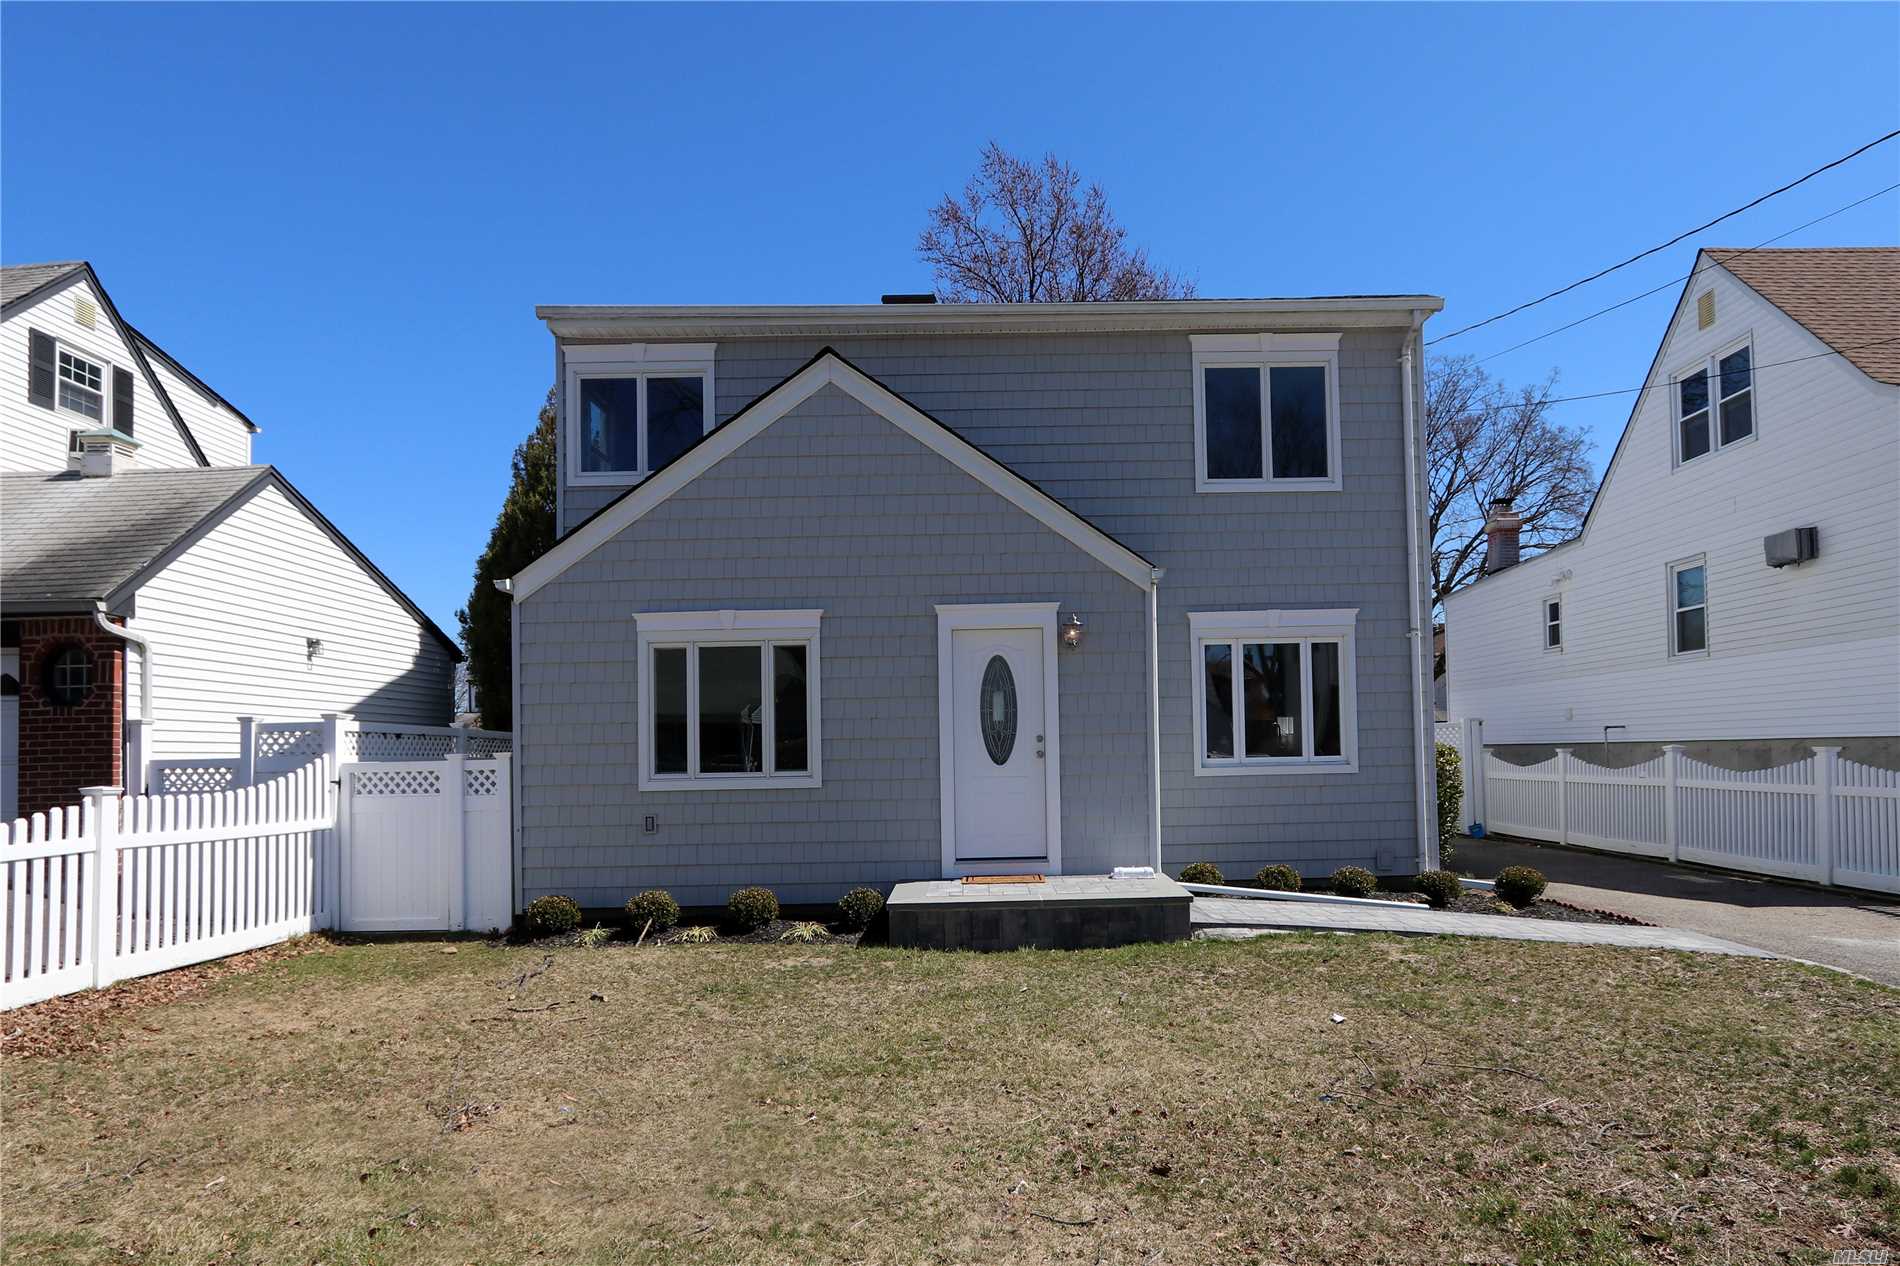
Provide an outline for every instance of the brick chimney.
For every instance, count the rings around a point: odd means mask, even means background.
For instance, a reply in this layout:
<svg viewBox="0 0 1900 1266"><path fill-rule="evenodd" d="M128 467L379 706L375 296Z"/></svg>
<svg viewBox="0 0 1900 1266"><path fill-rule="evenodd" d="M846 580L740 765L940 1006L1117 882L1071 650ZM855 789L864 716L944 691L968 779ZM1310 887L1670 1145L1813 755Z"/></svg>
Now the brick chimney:
<svg viewBox="0 0 1900 1266"><path fill-rule="evenodd" d="M1487 547L1484 574L1499 572L1517 564L1519 560L1519 534L1521 526L1521 516L1513 510L1510 497L1502 497L1491 500L1489 515L1484 527Z"/></svg>

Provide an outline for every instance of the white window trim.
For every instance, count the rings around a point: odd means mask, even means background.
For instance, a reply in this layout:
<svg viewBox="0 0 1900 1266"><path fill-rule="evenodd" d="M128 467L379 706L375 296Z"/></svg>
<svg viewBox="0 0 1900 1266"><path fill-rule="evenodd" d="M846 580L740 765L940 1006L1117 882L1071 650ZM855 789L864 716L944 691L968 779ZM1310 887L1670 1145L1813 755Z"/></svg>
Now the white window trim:
<svg viewBox="0 0 1900 1266"><path fill-rule="evenodd" d="M653 377L699 377L702 381L703 414L702 435L710 433L715 427L714 375L715 343L692 344L626 344L570 346L564 349L563 419L568 484L576 486L630 486L644 481L650 475L647 434L646 380ZM583 380L596 378L636 378L640 380L636 420L638 469L630 471L584 471L581 466L580 386Z"/></svg>
<svg viewBox="0 0 1900 1266"><path fill-rule="evenodd" d="M1338 333L1191 335L1195 448L1195 486L1199 493L1337 491L1342 488ZM1213 479L1207 478L1205 369L1211 367L1258 368L1261 372L1262 477L1255 479ZM1325 371L1327 411L1327 478L1277 479L1273 477L1270 371L1274 368L1319 367Z"/></svg>
<svg viewBox="0 0 1900 1266"><path fill-rule="evenodd" d="M1562 653L1564 649L1564 631L1565 615L1563 595L1544 595L1539 599L1540 619L1540 636L1545 653ZM1549 641L1550 627L1554 622L1557 628L1558 639L1554 645ZM1553 622L1550 616L1550 608L1554 604L1557 608L1557 618Z"/></svg>
<svg viewBox="0 0 1900 1266"><path fill-rule="evenodd" d="M1712 623L1710 617L1709 576L1706 553L1670 562L1666 570L1667 642L1670 658L1688 659L1707 658L1712 641ZM1704 615L1704 636L1702 649L1686 651L1679 649L1677 641L1677 616L1680 611L1696 608L1677 606L1677 576L1680 571L1701 567L1704 572L1703 600L1700 607Z"/></svg>
<svg viewBox="0 0 1900 1266"><path fill-rule="evenodd" d="M1668 407L1675 465L1679 468L1751 442L1758 438L1761 430L1761 412L1757 362L1751 330L1721 345L1699 361L1684 364L1670 376ZM1751 431L1746 436L1724 443L1721 434L1721 374L1719 369L1720 359L1746 347L1750 354ZM1708 374L1710 446L1708 451L1695 457L1683 457L1680 384L1689 377L1704 370Z"/></svg>
<svg viewBox="0 0 1900 1266"><path fill-rule="evenodd" d="M1201 776L1350 774L1358 772L1356 672L1356 608L1189 613L1193 723L1192 729L1194 773ZM1336 757L1245 757L1237 735L1234 758L1219 759L1207 757L1204 646L1210 643L1236 642L1334 642L1340 645L1341 754ZM1302 735L1312 736L1311 653L1302 649Z"/></svg>
<svg viewBox="0 0 1900 1266"><path fill-rule="evenodd" d="M109 360L86 350L55 334L51 336L54 343L54 381L53 408L55 412L77 418L89 429L110 429L115 427L113 389L115 365ZM100 368L101 385L97 393L100 397L100 416L96 419L83 412L67 407L62 400L62 388L69 383L61 371L60 358L62 354Z"/></svg>
<svg viewBox="0 0 1900 1266"><path fill-rule="evenodd" d="M820 609L745 611L728 609L719 611L635 613L638 663L638 788L641 792L773 790L822 787ZM702 775L692 772L697 763L697 646L733 644L759 644L767 649L762 658L764 714L761 729L769 758L775 738L775 704L769 684L772 645L806 645L808 770L785 774L771 773ZM654 648L688 647L688 773L681 774L654 772L652 653Z"/></svg>

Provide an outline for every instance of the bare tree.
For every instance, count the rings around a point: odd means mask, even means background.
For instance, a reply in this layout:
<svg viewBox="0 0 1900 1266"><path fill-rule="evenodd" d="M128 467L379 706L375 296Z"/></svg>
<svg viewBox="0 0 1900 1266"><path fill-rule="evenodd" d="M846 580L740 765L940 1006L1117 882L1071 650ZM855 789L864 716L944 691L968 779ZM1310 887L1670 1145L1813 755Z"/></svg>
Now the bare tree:
<svg viewBox="0 0 1900 1266"><path fill-rule="evenodd" d="M1483 564L1483 527L1493 498L1509 498L1522 520L1519 546L1528 554L1572 538L1580 528L1596 486L1587 455L1590 443L1583 431L1557 425L1548 416L1555 375L1534 387L1511 388L1492 379L1471 357L1452 357L1428 362L1426 392L1431 565L1434 609L1449 594L1477 579Z"/></svg>
<svg viewBox="0 0 1900 1266"><path fill-rule="evenodd" d="M1049 153L1039 163L1013 157L991 140L960 199L948 194L931 209L917 249L933 270L938 298L944 302L1077 302L1193 298L1194 283L1150 264L1145 251L1127 245L1127 230L1117 223L1098 184L1083 189L1075 168Z"/></svg>

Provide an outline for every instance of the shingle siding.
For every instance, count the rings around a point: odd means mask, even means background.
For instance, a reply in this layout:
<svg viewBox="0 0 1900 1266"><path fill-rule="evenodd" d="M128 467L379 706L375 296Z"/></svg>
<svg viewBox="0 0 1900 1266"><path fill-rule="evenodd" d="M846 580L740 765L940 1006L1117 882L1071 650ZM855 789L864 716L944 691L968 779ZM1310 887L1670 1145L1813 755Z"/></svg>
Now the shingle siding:
<svg viewBox="0 0 1900 1266"><path fill-rule="evenodd" d="M719 903L734 886L766 882L787 902L831 901L855 884L886 884L941 874L937 728L936 604L1058 600L1089 618L1088 647L1059 659L1064 869L1097 872L1146 857L1146 593L835 388L826 388L518 607L521 694L522 900L560 890L591 906L617 905L643 886L666 886L687 904ZM742 792L638 792L636 611L821 607L822 788ZM646 814L659 818L655 835L641 831Z"/></svg>
<svg viewBox="0 0 1900 1266"><path fill-rule="evenodd" d="M1408 652L1407 559L1400 330L1346 331L1340 345L1343 487L1339 492L1202 494L1195 492L1191 349L1184 334L936 335L827 340L852 362L1167 571L1159 589L1163 842L1168 869L1206 858L1237 876L1280 860L1317 875L1349 862L1405 873L1418 865L1413 775L1417 729ZM1349 775L1197 777L1193 774L1188 611L1356 607L1360 771ZM675 607L747 605L733 592L750 557L785 561L777 606L822 606L800 549L775 543L779 531L834 533L868 568L883 560L878 523L841 521L832 495L807 485L777 505L773 533L740 543L731 559L696 543L675 568L648 554L637 564L621 542L602 550L543 592L561 602L584 571L613 593L590 604L613 618L626 645L608 655L632 673L629 612L635 591L666 595ZM839 882L886 880L904 866L937 867L934 627L905 671L928 675L919 724L928 741L895 749L929 803L920 838L896 864L878 850L842 864ZM822 344L813 338L720 341L715 370L716 414L721 422L809 360ZM986 553L945 547L939 506L894 473L866 465L857 477L875 484L914 543L905 547L947 585L986 573ZM633 782L630 763L623 772L575 777L573 811L639 826L627 807L603 814L599 804L624 795L612 778ZM1093 808L1102 832L1137 831L1145 803L1105 778ZM1089 647L1063 668L1097 654L1105 622L1082 596L1027 584L1020 592L958 601L1062 598L1090 620ZM1068 782L1089 755L1089 725L1071 717L1064 678L1064 814L1073 812ZM532 615L524 619L523 761L540 736L534 708L553 707L526 673ZM564 529L613 499L618 489L564 488ZM859 736L826 713L826 790ZM1139 727L1145 677L1133 671L1115 684ZM565 870L545 870L524 885L524 897L568 881ZM890 752L890 718L880 718L867 747ZM1088 868L1065 829L1065 871ZM679 864L711 865L685 846ZM740 456L774 439L776 426Z"/></svg>

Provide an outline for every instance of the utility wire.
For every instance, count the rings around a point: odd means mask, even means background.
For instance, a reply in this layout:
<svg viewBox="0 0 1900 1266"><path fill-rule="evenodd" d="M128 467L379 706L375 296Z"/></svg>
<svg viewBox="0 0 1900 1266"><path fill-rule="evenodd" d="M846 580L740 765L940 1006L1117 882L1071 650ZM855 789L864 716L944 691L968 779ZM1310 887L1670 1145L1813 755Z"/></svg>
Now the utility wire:
<svg viewBox="0 0 1900 1266"><path fill-rule="evenodd" d="M1664 242L1544 295L1429 341L1428 346L1446 341L1513 315L1562 295L1675 245L1692 236L1757 206L1900 135L1899 128L1798 178Z"/></svg>
<svg viewBox="0 0 1900 1266"><path fill-rule="evenodd" d="M1637 387L1609 390L1563 397L1534 398L1474 411L1462 416L1477 417L1492 417L1509 411L1545 405L1599 399L1623 395L1639 394L1674 386L1674 381L1664 381ZM1819 353L1751 366L1751 387L1754 375L1765 369L1780 367L1832 356L1841 356L1848 352L1900 342L1900 335Z"/></svg>
<svg viewBox="0 0 1900 1266"><path fill-rule="evenodd" d="M1696 269L1689 275L1673 279L1651 289L1479 359L1476 363L1482 364L1570 329L1673 287L1711 269L1714 264L1723 264L1769 246L1774 243L1900 188L1897 183L1761 242L1752 247L1736 251L1713 261L1711 265Z"/></svg>

